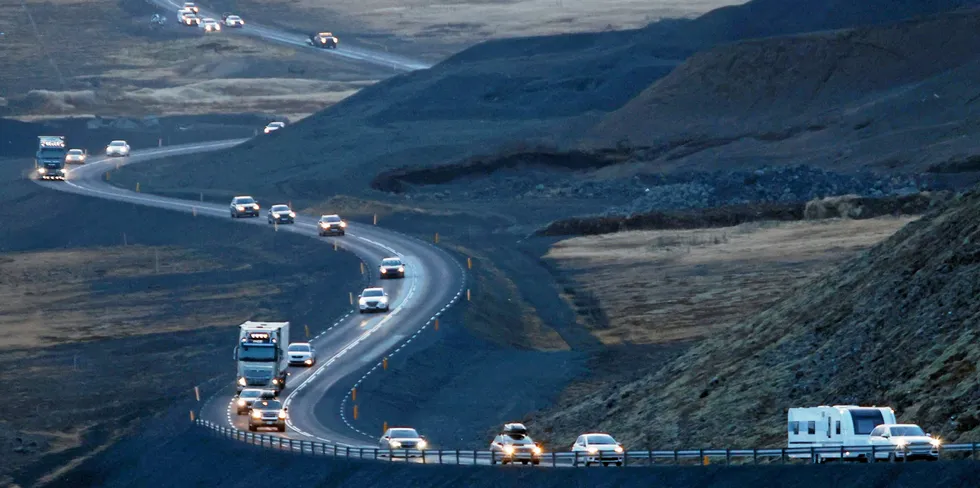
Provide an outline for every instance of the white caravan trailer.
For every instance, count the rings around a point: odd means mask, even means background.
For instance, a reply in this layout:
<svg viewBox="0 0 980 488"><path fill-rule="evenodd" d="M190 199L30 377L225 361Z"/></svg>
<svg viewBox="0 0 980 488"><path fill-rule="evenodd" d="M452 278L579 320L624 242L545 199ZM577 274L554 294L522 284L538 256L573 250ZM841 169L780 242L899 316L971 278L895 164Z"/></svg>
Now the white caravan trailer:
<svg viewBox="0 0 980 488"><path fill-rule="evenodd" d="M868 457L866 452L850 452L845 449L842 454L840 448L866 446L870 449L869 435L877 425L897 423L894 411L889 407L863 407L851 405L836 405L802 408L792 408L788 410L788 448L837 448L836 452L826 452L817 454L817 460L821 462L826 459L863 460ZM800 458L811 458L810 453L791 453L789 457Z"/></svg>

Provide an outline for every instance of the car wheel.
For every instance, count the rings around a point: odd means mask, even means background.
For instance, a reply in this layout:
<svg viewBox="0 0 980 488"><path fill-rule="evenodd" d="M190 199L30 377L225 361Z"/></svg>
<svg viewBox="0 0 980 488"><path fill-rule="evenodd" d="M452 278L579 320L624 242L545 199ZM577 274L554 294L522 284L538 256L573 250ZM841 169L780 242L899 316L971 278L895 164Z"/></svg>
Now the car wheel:
<svg viewBox="0 0 980 488"><path fill-rule="evenodd" d="M344 230L343 232L342 230L339 235L342 236L346 235L345 234Z"/></svg>
<svg viewBox="0 0 980 488"><path fill-rule="evenodd" d="M526 460L522 460L522 464L524 465L527 465L528 463L528 461Z"/></svg>
<svg viewBox="0 0 980 488"><path fill-rule="evenodd" d="M586 461L584 464L585 464L585 467L589 467L591 466L591 462Z"/></svg>
<svg viewBox="0 0 980 488"><path fill-rule="evenodd" d="M540 460L536 460L532 461L532 464L536 466L540 464Z"/></svg>
<svg viewBox="0 0 980 488"><path fill-rule="evenodd" d="M286 431L286 427L284 426L279 426L278 429L279 432L284 432Z"/></svg>
<svg viewBox="0 0 980 488"><path fill-rule="evenodd" d="M623 464L623 463L619 461L615 463L617 467L618 466L622 466Z"/></svg>

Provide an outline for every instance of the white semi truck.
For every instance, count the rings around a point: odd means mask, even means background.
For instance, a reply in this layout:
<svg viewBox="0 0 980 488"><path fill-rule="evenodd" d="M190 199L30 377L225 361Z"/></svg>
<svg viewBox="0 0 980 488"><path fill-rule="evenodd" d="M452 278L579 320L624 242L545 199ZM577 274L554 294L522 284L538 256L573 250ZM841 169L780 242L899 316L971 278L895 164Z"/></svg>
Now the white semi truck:
<svg viewBox="0 0 980 488"><path fill-rule="evenodd" d="M237 364L236 388L239 393L245 388L259 388L275 390L277 394L285 388L289 358L287 352L289 341L289 322L258 322L248 321L240 325L239 341L233 354Z"/></svg>

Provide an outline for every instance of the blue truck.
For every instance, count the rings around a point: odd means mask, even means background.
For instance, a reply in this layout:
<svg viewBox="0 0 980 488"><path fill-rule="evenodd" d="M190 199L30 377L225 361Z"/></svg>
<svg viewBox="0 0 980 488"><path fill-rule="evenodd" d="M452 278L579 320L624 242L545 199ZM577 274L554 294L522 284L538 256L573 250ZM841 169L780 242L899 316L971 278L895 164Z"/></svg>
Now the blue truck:
<svg viewBox="0 0 980 488"><path fill-rule="evenodd" d="M43 180L65 180L66 175L65 164L67 153L66 141L64 136L38 136L39 142L38 148L35 159L35 167L39 177Z"/></svg>

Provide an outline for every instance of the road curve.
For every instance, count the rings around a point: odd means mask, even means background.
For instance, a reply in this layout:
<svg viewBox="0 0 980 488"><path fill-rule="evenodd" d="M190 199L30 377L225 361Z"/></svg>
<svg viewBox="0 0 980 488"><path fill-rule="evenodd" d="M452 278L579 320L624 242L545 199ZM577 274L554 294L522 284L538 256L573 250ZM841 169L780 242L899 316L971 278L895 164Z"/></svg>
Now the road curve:
<svg viewBox="0 0 980 488"><path fill-rule="evenodd" d="M365 224L350 223L346 237L319 237L314 216L298 215L294 225L267 225L264 213L257 219L235 219L236 224L267 226L270 232L291 232L306 235L355 254L363 261L371 282L380 281L375 270L382 257L397 255L406 263L406 279L384 280L376 286L383 286L392 298L391 312L384 314L362 315L352 308L345 316L336 319L311 341L317 350L318 361L312 368L291 368L286 388L281 395L289 409L288 432L275 435L356 447L376 447L380 426L362 426L347 412L350 389L362 379L364 371L377 366L383 357L401 349L419 334L427 331L432 320L461 298L465 284L465 272L462 266L446 252L433 245L396 232ZM70 168L66 182L34 180L44 187L88 196L155 207L192 214L198 217L230 218L227 205L176 199L135 192L112 186L103 180L105 173L117 165L132 164L175 155L226 149L247 139L192 144L135 151L129 158L92 158L87 164ZM247 422L230 407L235 385L229 384L227 388L210 397L201 408L201 419L247 431ZM234 363L230 356L223 355L216 360L227 360L229 371L233 371ZM293 340L303 337L302 329L293 329ZM277 202L260 202L264 210ZM357 290L336 290L341 294ZM236 337L229 337L230 345Z"/></svg>
<svg viewBox="0 0 980 488"><path fill-rule="evenodd" d="M411 71L430 68L430 64L386 52L358 46L349 46L342 38L339 49L316 49L307 45L305 36L258 24L247 18L245 28L237 29L222 29L221 35L233 33L255 37L292 46L313 50L329 55L334 55L353 60L389 68L398 71ZM169 0L148 0L154 5L163 9L165 17L176 19L177 12L183 5L183 1ZM221 13L204 8L199 4L200 10L199 14L203 17L210 17L221 20ZM203 30L198 29L203 34Z"/></svg>

